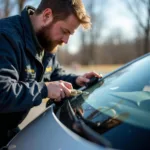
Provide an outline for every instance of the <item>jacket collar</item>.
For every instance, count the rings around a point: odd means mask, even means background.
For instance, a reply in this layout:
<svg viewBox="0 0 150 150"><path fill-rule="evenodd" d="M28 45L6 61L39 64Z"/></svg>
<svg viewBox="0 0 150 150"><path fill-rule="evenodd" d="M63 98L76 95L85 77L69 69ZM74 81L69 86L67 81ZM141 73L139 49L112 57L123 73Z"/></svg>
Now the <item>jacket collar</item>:
<svg viewBox="0 0 150 150"><path fill-rule="evenodd" d="M34 11L35 9L34 7L30 6L26 6L24 10L21 12L21 16L23 24L24 33L25 37L25 42L27 50L31 52L33 56L34 55L36 57L38 58L36 59L40 59L39 56L42 52L43 54L43 49L39 43L37 39L36 35L31 22L28 11L30 9Z"/></svg>

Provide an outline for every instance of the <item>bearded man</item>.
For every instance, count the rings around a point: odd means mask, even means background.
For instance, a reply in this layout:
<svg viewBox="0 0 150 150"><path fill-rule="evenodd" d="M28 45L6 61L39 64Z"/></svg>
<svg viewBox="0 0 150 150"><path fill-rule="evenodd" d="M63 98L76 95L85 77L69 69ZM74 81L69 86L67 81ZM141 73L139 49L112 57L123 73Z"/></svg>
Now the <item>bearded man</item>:
<svg viewBox="0 0 150 150"><path fill-rule="evenodd" d="M24 119L27 115L29 111L32 107L37 106L41 104L43 98L55 99L55 101L59 101L64 98L70 96L72 88L78 88L84 85L84 83L89 82L89 79L94 76L100 77L97 73L93 72L87 73L81 76L79 76L72 74L65 74L63 70L60 66L56 58L57 47L63 44L67 44L69 38L75 31L80 25L85 29L90 28L91 24L89 16L87 15L83 4L81 0L42 0L37 9L30 6L25 7L21 14L6 18L0 20L0 97L0 147L6 144L18 131L18 126Z"/></svg>

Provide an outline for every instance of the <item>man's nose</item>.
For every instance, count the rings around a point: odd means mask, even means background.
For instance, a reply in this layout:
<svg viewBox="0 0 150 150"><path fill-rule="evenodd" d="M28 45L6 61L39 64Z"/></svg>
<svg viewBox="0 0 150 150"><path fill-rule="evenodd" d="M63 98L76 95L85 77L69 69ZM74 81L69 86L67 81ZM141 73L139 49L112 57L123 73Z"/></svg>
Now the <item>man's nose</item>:
<svg viewBox="0 0 150 150"><path fill-rule="evenodd" d="M65 35L62 40L63 42L63 43L67 44L69 39L69 35Z"/></svg>

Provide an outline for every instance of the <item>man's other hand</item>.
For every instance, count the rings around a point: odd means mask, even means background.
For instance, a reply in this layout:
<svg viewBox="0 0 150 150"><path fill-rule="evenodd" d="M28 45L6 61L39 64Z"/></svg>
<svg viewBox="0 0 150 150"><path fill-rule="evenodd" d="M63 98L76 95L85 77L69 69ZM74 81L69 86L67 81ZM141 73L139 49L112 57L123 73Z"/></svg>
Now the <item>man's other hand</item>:
<svg viewBox="0 0 150 150"><path fill-rule="evenodd" d="M102 78L102 75L97 74L99 73L93 72L88 72L90 73L85 73L84 75L77 77L76 82L76 84L80 86L84 86L85 84L86 83L90 81L90 78L95 77Z"/></svg>
<svg viewBox="0 0 150 150"><path fill-rule="evenodd" d="M62 98L63 100L63 98L71 96L71 89L73 89L73 88L71 83L60 80L61 81L47 82L45 83L47 87L48 91L48 98L53 99L56 101L61 101Z"/></svg>

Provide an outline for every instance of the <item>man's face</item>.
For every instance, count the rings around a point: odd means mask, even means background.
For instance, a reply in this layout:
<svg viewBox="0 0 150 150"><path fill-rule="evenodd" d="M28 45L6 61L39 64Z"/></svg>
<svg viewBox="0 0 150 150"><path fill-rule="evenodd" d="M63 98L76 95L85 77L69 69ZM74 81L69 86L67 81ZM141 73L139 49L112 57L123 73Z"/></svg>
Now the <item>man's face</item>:
<svg viewBox="0 0 150 150"><path fill-rule="evenodd" d="M52 21L48 24L43 26L36 34L39 41L39 42L43 48L47 51L51 52L55 52L56 51L58 46L63 44L65 43L66 45L68 41L70 36L71 35L73 34L80 24L78 20L74 15L70 15L69 17L64 20L59 20L55 22Z"/></svg>

